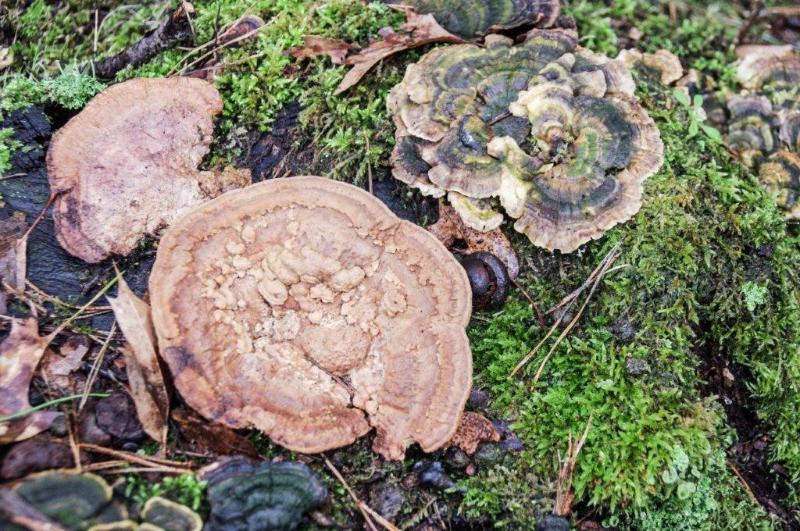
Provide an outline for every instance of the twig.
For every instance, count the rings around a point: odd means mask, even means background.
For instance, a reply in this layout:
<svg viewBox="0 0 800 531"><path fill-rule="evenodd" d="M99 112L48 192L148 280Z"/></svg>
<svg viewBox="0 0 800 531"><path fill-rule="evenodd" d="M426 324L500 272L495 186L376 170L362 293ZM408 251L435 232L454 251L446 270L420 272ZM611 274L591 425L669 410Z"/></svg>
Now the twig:
<svg viewBox="0 0 800 531"><path fill-rule="evenodd" d="M190 63L181 69L179 73L182 74L191 68L217 52L232 45L247 39L261 31L269 25L267 23L240 36L215 47ZM176 65L167 76L173 75L178 65ZM186 56L191 55L192 52Z"/></svg>
<svg viewBox="0 0 800 531"><path fill-rule="evenodd" d="M91 452L106 455L129 462L145 466L164 466L176 469L180 469L184 472L191 471L194 466L190 463L177 462L169 460L135 454L119 450L115 450L92 444L86 443L80 443L80 448L85 449Z"/></svg>
<svg viewBox="0 0 800 531"><path fill-rule="evenodd" d="M13 174L7 175L0 177L0 181L9 179L14 178L26 176L29 174L27 173L17 173Z"/></svg>
<svg viewBox="0 0 800 531"><path fill-rule="evenodd" d="M399 531L399 529L379 515L366 504L360 500L341 474L326 456L324 460L327 467L344 487L357 506L363 517L368 528L372 531L378 531L370 517L373 517L386 529L390 531Z"/></svg>
<svg viewBox="0 0 800 531"><path fill-rule="evenodd" d="M566 297L558 305L548 310L547 315L557 310L561 310L555 322L544 337L515 367L509 377L515 376L537 353L541 347L555 331L563 320L567 309L572 306L583 291L591 284L591 290L579 311L560 335L540 365L532 383L536 384L546 363L560 343L576 324L583 312L602 278L616 259L621 243L617 243L590 275L588 279L576 290Z"/></svg>
<svg viewBox="0 0 800 531"><path fill-rule="evenodd" d="M546 326L546 323L540 309L536 303L523 287L514 279L510 279L512 283L522 294L524 298L528 301L535 313L537 318L542 326Z"/></svg>
<svg viewBox="0 0 800 531"><path fill-rule="evenodd" d="M591 414L582 435L580 439L573 445L571 432L568 437L568 454L559 472L556 488L556 496L554 512L555 515L565 517L570 514L573 500L572 487L574 471L578 456L585 443L588 436L592 420Z"/></svg>
<svg viewBox="0 0 800 531"><path fill-rule="evenodd" d="M36 217L31 225L22 236L20 239L25 239L29 237L29 236L44 216L49 207L50 207L55 199L59 194L51 194L47 201Z"/></svg>
<svg viewBox="0 0 800 531"><path fill-rule="evenodd" d="M75 434L74 426L73 425L72 420L69 416L67 419L66 425L68 433L68 438L70 449L72 453L75 466L79 473L82 472L82 466L80 456L80 451L77 445Z"/></svg>
<svg viewBox="0 0 800 531"><path fill-rule="evenodd" d="M743 24L738 33L736 43L738 44L742 44L751 28L759 18L761 11L764 6L764 0L755 0L752 8L750 14Z"/></svg>
<svg viewBox="0 0 800 531"><path fill-rule="evenodd" d="M761 504L757 498L748 483L744 477L738 469L732 462L730 459L726 459L726 462L742 484L749 495L752 501L756 504Z"/></svg>
<svg viewBox="0 0 800 531"><path fill-rule="evenodd" d="M106 352L115 333L117 324L115 320L112 324L108 335L96 356L89 374L85 382L84 391L79 404L78 412L81 412L88 400L90 393L100 369L103 360Z"/></svg>

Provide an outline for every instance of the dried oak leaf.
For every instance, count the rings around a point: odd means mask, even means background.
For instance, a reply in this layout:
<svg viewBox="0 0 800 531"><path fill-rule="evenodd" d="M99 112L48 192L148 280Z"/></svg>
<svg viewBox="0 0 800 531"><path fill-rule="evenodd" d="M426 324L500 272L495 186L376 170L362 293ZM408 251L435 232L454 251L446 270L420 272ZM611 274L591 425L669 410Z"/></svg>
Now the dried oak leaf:
<svg viewBox="0 0 800 531"><path fill-rule="evenodd" d="M31 380L50 340L50 337L39 337L36 318L29 318L21 321L13 320L10 335L0 345L0 416L8 416L30 408L28 395ZM50 424L62 413L51 411L37 411L28 415L0 423L0 445L22 440L32 437L49 428Z"/></svg>
<svg viewBox="0 0 800 531"><path fill-rule="evenodd" d="M85 108L54 135L47 156L48 176L52 193L56 195L53 211L57 239L68 252L88 262L97 262L113 254L126 254L133 250L144 235L153 235L179 217L190 208L233 187L249 183L249 172L240 170L219 172L199 171L197 167L208 152L213 130L212 118L222 110L222 100L213 85L198 79L174 77L163 79L134 79L111 86L91 100Z"/></svg>
<svg viewBox="0 0 800 531"><path fill-rule="evenodd" d="M81 368L85 356L89 351L89 343L87 337L76 335L71 335L60 348L58 352L48 349L41 363L41 375L51 389L57 390L62 394L75 394L81 392L85 378L81 375L72 375Z"/></svg>
<svg viewBox="0 0 800 531"><path fill-rule="evenodd" d="M413 10L398 6L404 13L407 20L401 28L402 33L396 33L390 28L384 28L381 33L382 39L374 42L354 55L349 55L343 63L352 66L341 81L334 94L340 94L356 84L375 66L381 61L400 52L422 46L435 43L462 43L463 39L450 33L441 27L432 15L418 15Z"/></svg>
<svg viewBox="0 0 800 531"><path fill-rule="evenodd" d="M492 229L485 232L473 229L463 221L463 214L459 215L452 206L442 201L439 205L439 218L436 223L428 227L429 231L450 250L463 254L469 254L477 252L487 252L499 258L505 266L511 279L516 279L519 273L519 261L511 243L499 228ZM463 241L464 247L458 247Z"/></svg>
<svg viewBox="0 0 800 531"><path fill-rule="evenodd" d="M449 443L450 446L457 446L467 454L471 455L475 453L482 442L500 442L500 434L495 428L492 422L479 413L471 412L465 412L456 433Z"/></svg>
<svg viewBox="0 0 800 531"><path fill-rule="evenodd" d="M385 0L390 4L401 4L412 7L419 14L430 14L448 31L465 39L475 39L488 33L513 29L525 26L529 27L536 26L544 28L552 26L559 17L561 9L561 0Z"/></svg>
<svg viewBox="0 0 800 531"><path fill-rule="evenodd" d="M118 276L118 293L116 298L107 297L116 319L127 341L127 347L121 349L126 362L126 369L138 416L146 433L155 440L163 444L166 442L169 413L169 397L159 363L156 347L156 339L149 306L132 292L123 278Z"/></svg>
<svg viewBox="0 0 800 531"><path fill-rule="evenodd" d="M635 98L632 76L622 63L578 47L575 32L560 30L532 30L523 43L513 46L512 40L496 35L487 36L485 49L469 44L439 48L426 54L418 63L409 66L403 81L393 89L387 103L396 123L396 147L392 156L394 177L438 198L447 193L469 226L483 228L475 219L490 219L500 205L515 222L515 229L527 235L536 246L570 252L619 223L628 220L640 209L643 181L659 169L663 161L663 147L657 127Z"/></svg>
<svg viewBox="0 0 800 531"><path fill-rule="evenodd" d="M328 498L327 488L317 475L302 462L264 462L258 463L242 457L232 457L220 460L201 471L200 477L208 483L207 493L210 509L206 531L246 531L250 529L271 529L289 531L296 529L303 523L304 514L322 506Z"/></svg>
<svg viewBox="0 0 800 531"><path fill-rule="evenodd" d="M297 177L267 181L222 196L195 209L165 232L150 279L152 311L160 351L170 368L174 382L187 404L208 419L235 428L255 427L268 434L273 441L295 451L314 453L347 445L375 427L374 450L390 459L402 459L407 446L417 441L426 452L441 447L454 434L471 386L471 354L465 331L471 312L471 292L465 272L449 252L427 231L396 217L375 197L356 187L318 177Z"/></svg>

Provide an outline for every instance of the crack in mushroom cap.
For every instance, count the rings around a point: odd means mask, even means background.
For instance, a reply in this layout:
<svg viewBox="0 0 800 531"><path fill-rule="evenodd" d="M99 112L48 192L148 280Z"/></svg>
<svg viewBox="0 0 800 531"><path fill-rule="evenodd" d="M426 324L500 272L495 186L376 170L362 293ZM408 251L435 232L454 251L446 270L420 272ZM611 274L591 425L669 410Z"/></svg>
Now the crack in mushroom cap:
<svg viewBox="0 0 800 531"><path fill-rule="evenodd" d="M774 196L778 205L785 210L788 218L793 219L800 219L800 155L787 150L780 150L760 165L759 170L759 180L768 192Z"/></svg>
<svg viewBox="0 0 800 531"><path fill-rule="evenodd" d="M52 193L57 194L53 210L57 239L66 250L88 262L97 262L113 254L126 254L134 249L143 236L154 233L176 219L192 206L220 194L227 186L244 184L250 177L234 171L217 174L196 169L209 149L213 128L212 117L222 111L222 101L214 86L202 80L183 77L162 79L135 79L114 85L93 98L85 108L54 135L47 157L47 167Z"/></svg>
<svg viewBox="0 0 800 531"><path fill-rule="evenodd" d="M380 201L357 187L317 177L295 177L268 181L229 193L198 207L167 230L161 242L150 281L152 309L160 349L171 370L176 386L188 404L206 417L234 428L256 427L290 450L313 453L344 446L376 427L375 450L390 459L402 459L406 447L416 441L427 452L443 446L455 431L470 389L471 355L464 330L470 318L471 296L467 275L448 251L427 231L395 217Z"/></svg>
<svg viewBox="0 0 800 531"><path fill-rule="evenodd" d="M492 31L512 29L522 26L536 25L540 27L551 27L560 16L561 4L560 0L387 0L391 4L403 4L414 8L417 13L433 15L437 22L449 32L464 38L473 39Z"/></svg>
<svg viewBox="0 0 800 531"><path fill-rule="evenodd" d="M512 47L509 40L488 37L486 50L467 45L438 48L408 68L404 81L393 90L388 104L397 124L398 145L393 156L396 178L424 190L431 187L475 199L497 197L508 215L518 219L514 227L541 247L569 252L635 214L640 208L643 181L658 170L663 160L663 147L657 127L633 96L634 83L624 64L580 48L571 32L533 30L523 44ZM421 160L431 166L426 174L420 174Z"/></svg>

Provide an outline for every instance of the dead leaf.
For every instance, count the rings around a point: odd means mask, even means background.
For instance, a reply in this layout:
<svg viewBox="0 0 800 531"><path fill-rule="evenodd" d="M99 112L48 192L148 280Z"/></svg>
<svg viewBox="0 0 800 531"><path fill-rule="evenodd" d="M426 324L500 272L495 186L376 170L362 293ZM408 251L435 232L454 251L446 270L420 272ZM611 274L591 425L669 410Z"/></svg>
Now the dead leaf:
<svg viewBox="0 0 800 531"><path fill-rule="evenodd" d="M341 40L315 36L304 36L304 44L289 50L286 54L298 60L304 60L308 58L323 55L328 55L334 64L344 64L347 55L350 49L356 48L355 46L346 42Z"/></svg>
<svg viewBox="0 0 800 531"><path fill-rule="evenodd" d="M28 397L31 380L50 340L50 337L39 337L36 318L29 318L23 321L14 320L10 334L0 345L0 416L9 416L31 408ZM27 415L0 423L0 444L5 444L30 438L47 429L55 419L62 415L58 411L37 411Z"/></svg>
<svg viewBox="0 0 800 531"><path fill-rule="evenodd" d="M218 33L216 40L216 45L239 44L245 41L256 39L257 31L265 24L262 18L249 14L241 17L222 28Z"/></svg>
<svg viewBox="0 0 800 531"><path fill-rule="evenodd" d="M505 264L510 278L515 281L519 273L519 261L511 243L500 228L485 232L475 230L465 225L462 219L450 205L441 200L439 207L439 218L436 223L428 227L428 230L450 250L466 254L483 251L493 254ZM462 242L463 246L459 247Z"/></svg>
<svg viewBox="0 0 800 531"><path fill-rule="evenodd" d="M344 77L334 94L339 94L358 83L371 69L381 61L393 55L406 50L434 43L465 43L465 40L448 32L438 24L431 14L419 15L410 8L403 6L391 6L396 9L404 12L407 20L401 28L403 34L397 33L390 29L383 30L382 35L383 39L372 43L358 53L345 58L345 64L354 66Z"/></svg>
<svg viewBox="0 0 800 531"><path fill-rule="evenodd" d="M23 237L27 228L24 212L14 212L11 216L0 222L0 277L2 281L17 289L24 289L26 272L26 246L27 238ZM0 308L4 314L6 308Z"/></svg>
<svg viewBox="0 0 800 531"><path fill-rule="evenodd" d="M500 439L500 435L490 420L478 413L472 412L465 412L462 417L461 421L455 434L449 442L449 446L457 446L467 454L471 455L476 452L480 443L485 441L498 442Z"/></svg>
<svg viewBox="0 0 800 531"><path fill-rule="evenodd" d="M151 318L149 305L137 297L130 289L121 274L118 278L118 292L116 298L107 297L118 323L127 341L127 346L120 349L124 356L132 396L136 405L137 413L145 432L153 439L163 444L166 442L169 399L156 352L156 341Z"/></svg>
<svg viewBox="0 0 800 531"><path fill-rule="evenodd" d="M78 371L82 365L84 356L89 352L89 343L85 336L73 335L63 344L58 353L48 349L47 354L42 361L41 374L49 386L65 394L75 394L81 391L85 378L72 376L74 372Z"/></svg>
<svg viewBox="0 0 800 531"><path fill-rule="evenodd" d="M183 437L194 444L195 451L202 454L215 454L219 455L242 454L257 459L259 455L257 450L250 441L235 431L220 424L210 422L189 410L179 409L172 412L172 419L176 422Z"/></svg>

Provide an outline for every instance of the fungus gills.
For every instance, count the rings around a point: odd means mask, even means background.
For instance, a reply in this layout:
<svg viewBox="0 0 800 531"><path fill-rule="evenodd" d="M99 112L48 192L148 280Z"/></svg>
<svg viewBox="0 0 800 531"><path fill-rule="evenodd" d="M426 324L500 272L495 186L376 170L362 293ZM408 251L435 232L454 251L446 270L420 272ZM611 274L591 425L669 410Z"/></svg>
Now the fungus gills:
<svg viewBox="0 0 800 531"><path fill-rule="evenodd" d="M153 317L161 353L171 369L176 387L188 404L208 419L236 428L256 427L277 443L295 451L314 453L347 445L373 428L378 432L372 447L389 459L402 459L407 446L417 441L426 452L442 447L456 430L471 384L471 354L465 331L471 312L471 290L464 270L439 241L425 230L395 217L380 201L359 188L317 177L296 177L262 182L203 204L168 229L161 242L150 281Z"/></svg>
<svg viewBox="0 0 800 531"><path fill-rule="evenodd" d="M510 39L494 35L487 36L485 49L472 45L445 46L429 52L417 63L409 66L403 81L392 90L388 103L397 127L397 145L392 157L394 177L438 198L446 193L466 224L481 231L497 227L497 206L516 219L515 228L538 246L569 252L633 216L640 209L643 181L661 167L663 148L656 126L633 96L634 83L624 64L580 48L573 32L558 30L532 30L524 42L513 47Z"/></svg>

